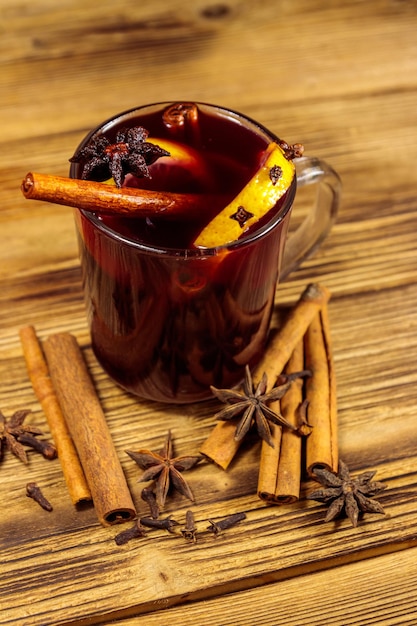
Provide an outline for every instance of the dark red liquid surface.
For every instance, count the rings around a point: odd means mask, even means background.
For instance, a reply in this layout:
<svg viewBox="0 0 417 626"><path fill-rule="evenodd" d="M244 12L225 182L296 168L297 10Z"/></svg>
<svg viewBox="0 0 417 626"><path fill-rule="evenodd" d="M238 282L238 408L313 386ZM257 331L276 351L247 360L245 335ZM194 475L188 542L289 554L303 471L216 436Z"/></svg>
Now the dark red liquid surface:
<svg viewBox="0 0 417 626"><path fill-rule="evenodd" d="M157 400L184 402L196 401L210 396L209 386L228 387L240 382L246 363L252 364L259 358L266 339L274 298L279 263L286 231L286 219L262 237L246 245L219 255L198 256L149 252L111 235L98 226L100 221L76 212L85 290L94 351L104 368L123 387L141 396ZM190 142L202 157L211 177L199 176L198 170L176 181L177 187L172 189L172 181L154 176L146 185L159 189L184 192L213 193L232 199L257 170L267 142L264 137L234 121L199 111L199 135L185 132L176 137L164 127L160 110L148 115L130 119L129 125L142 125L150 131L151 136ZM139 243L175 250L192 248L192 241L200 230L223 205L200 212L198 205L189 220L181 222L134 219L105 218L105 224L121 235ZM125 121L112 128L110 139L119 128L127 125ZM284 197L279 206L292 199Z"/></svg>

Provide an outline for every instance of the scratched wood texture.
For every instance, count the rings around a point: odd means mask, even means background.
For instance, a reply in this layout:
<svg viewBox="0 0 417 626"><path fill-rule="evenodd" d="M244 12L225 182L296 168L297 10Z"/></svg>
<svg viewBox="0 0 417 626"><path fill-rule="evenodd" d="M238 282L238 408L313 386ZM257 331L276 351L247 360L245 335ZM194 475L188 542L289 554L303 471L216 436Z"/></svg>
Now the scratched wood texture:
<svg viewBox="0 0 417 626"><path fill-rule="evenodd" d="M77 511L69 502L58 460L49 462L32 453L27 467L8 454L0 466L0 620L4 625L123 624L254 624L415 624L417 517L416 381L417 333L417 173L417 41L415 35L417 4L411 0L342 1L230 0L220 3L159 0L145 2L76 0L0 1L0 89L1 93L0 210L0 408L8 417L15 409L32 408L32 421L47 432L46 421L28 381L17 329L32 322L43 339L56 330L68 330L77 336L92 373L136 506L143 512L136 468L123 451L136 445L158 449L170 427L179 453L194 453L212 428L215 401L181 408L138 400L118 389L103 372L92 355L85 318L72 212L50 205L27 203L20 194L19 183L29 169L66 175L69 157L87 130L116 112L147 102L176 99L208 101L235 108L255 118L289 141L303 141L308 152L329 160L342 176L345 191L338 220L323 247L277 290L277 303L291 304L310 280L320 280L332 290L330 314L338 384L340 452L354 473L371 469L389 486L380 498L387 516L367 516L356 530L345 521L325 525L323 507L303 498L313 484L304 482L301 501L288 507L267 507L256 498L259 443L250 440L227 473L205 463L187 475L197 501L192 507L201 533L196 545L159 531L119 548L113 538L122 528L102 528L90 507ZM246 511L248 520L216 539L207 530L208 521L237 511ZM54 505L54 512L46 513L24 495L27 481L36 480ZM182 522L189 502L173 496L166 509Z"/></svg>

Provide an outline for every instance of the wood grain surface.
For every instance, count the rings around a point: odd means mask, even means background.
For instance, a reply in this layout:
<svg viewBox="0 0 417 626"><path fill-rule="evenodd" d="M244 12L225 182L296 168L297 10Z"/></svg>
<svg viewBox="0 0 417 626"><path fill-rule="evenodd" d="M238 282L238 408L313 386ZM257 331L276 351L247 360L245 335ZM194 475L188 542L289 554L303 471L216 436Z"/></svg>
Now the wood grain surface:
<svg viewBox="0 0 417 626"><path fill-rule="evenodd" d="M300 501L290 506L267 506L256 497L260 443L250 437L227 473L205 462L187 475L197 502L192 505L200 535L195 545L160 530L120 547L113 540L122 527L102 528L92 508L72 506L57 459L50 462L31 452L26 466L7 453L0 466L0 624L21 626L109 624L254 625L295 625L415 624L417 581L417 420L417 227L417 4L412 0L341 1L229 0L225 2L157 0L140 2L76 0L0 1L0 102L2 123L0 161L0 409L8 417L17 409L32 408L31 421L48 433L46 420L29 382L18 334L19 327L32 323L43 340L54 332L69 331L77 337L92 374L135 504L143 512L137 468L123 451L137 447L159 449L170 427L178 454L194 454L213 426L216 401L182 407L139 400L119 389L104 373L92 354L85 314L72 210L24 200L18 186L29 170L66 176L70 156L87 131L114 114L143 103L174 99L207 101L230 107L251 116L288 141L304 143L307 153L326 159L341 175L344 189L339 218L321 249L277 289L277 305L293 303L308 282L319 280L333 292L329 307L338 389L340 454L354 473L371 470L389 486L379 498L387 515L366 515L356 530L344 519L324 525L324 507L305 498L313 483L304 481ZM248 519L217 538L207 531L209 520L244 510ZM54 507L53 513L44 511L25 495L25 483L36 480ZM171 497L165 510L183 524L190 503L181 496Z"/></svg>

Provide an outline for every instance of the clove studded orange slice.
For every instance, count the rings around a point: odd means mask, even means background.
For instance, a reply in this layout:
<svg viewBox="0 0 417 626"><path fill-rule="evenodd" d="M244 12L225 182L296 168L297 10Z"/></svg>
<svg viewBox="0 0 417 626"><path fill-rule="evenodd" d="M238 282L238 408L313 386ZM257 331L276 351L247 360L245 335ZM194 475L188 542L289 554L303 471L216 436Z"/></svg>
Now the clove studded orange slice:
<svg viewBox="0 0 417 626"><path fill-rule="evenodd" d="M295 167L292 161L287 159L282 148L277 143L271 143L268 147L263 164L245 186L230 203L207 224L194 241L194 246L201 248L213 248L228 244L242 237L248 230L252 226L267 214L276 204L289 188L295 176Z"/></svg>

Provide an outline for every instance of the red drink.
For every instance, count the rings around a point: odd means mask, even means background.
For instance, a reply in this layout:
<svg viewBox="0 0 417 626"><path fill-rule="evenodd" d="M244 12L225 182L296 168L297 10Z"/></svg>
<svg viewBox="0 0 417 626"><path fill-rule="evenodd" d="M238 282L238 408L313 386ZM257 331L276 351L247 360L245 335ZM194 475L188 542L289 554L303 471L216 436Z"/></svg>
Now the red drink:
<svg viewBox="0 0 417 626"><path fill-rule="evenodd" d="M229 387L241 381L246 363L252 365L260 358L267 336L290 209L295 190L295 182L270 213L235 242L219 248L199 249L192 245L201 229L241 190L257 171L267 147L274 138L265 129L235 113L206 105L198 105L198 118L195 123L186 118L183 126L167 126L162 119L168 104L159 104L128 112L103 125L99 131L113 142L119 129L140 126L150 131L149 142L158 143L158 139L190 146L189 153L197 157L187 163L161 160L150 166L151 179L136 179L128 174L124 184L165 191L214 195L215 199L210 207L196 205L192 215L181 220L100 217L80 211L76 212L83 276L94 352L106 371L124 388L143 397L165 401L188 402L210 397L210 386ZM81 178L81 164L72 164L71 177ZM106 176L97 167L91 176L97 180Z"/></svg>

